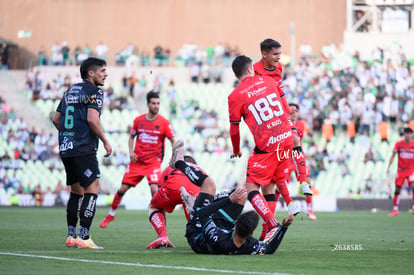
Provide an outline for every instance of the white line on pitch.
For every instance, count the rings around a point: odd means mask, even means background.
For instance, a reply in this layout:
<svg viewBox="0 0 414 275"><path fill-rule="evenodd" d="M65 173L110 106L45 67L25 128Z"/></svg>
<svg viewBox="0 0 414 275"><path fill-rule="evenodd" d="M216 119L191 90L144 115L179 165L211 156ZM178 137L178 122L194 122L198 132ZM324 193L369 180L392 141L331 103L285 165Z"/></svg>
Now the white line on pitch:
<svg viewBox="0 0 414 275"><path fill-rule="evenodd" d="M268 273L249 271L224 270L211 269L205 268L192 267L180 266L158 265L154 264L142 264L138 263L118 262L108 261L92 260L71 258L67 258L50 256L41 255L25 254L6 252L0 251L0 255L5 255L23 257L37 258L44 259L48 259L64 261L70 261L79 262L94 263L114 265L118 265L138 267L153 268L169 269L182 270L196 271L207 272L224 273L239 274L258 274L271 275L269 274L276 275L282 275L286 273Z"/></svg>

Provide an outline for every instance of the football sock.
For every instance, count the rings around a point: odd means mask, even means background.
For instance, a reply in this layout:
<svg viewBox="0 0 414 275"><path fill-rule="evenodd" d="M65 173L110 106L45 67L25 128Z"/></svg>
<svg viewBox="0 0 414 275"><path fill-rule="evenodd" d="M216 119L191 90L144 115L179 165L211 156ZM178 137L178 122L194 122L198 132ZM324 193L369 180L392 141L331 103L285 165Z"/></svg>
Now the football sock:
<svg viewBox="0 0 414 275"><path fill-rule="evenodd" d="M113 201L111 205L110 213L109 214L113 216L115 215L115 212L119 206L120 203L123 197L123 193L122 195L120 195L119 190L115 193Z"/></svg>
<svg viewBox="0 0 414 275"><path fill-rule="evenodd" d="M80 209L80 229L79 236L83 239L88 239L89 237L89 229L96 211L96 201L98 196L96 194L90 193L85 193L84 196Z"/></svg>
<svg viewBox="0 0 414 275"><path fill-rule="evenodd" d="M294 163L296 174L297 172L298 178L300 183L305 182L307 182L306 173L307 175L306 166L306 159L301 147L302 146L298 146L293 148L292 159Z"/></svg>
<svg viewBox="0 0 414 275"><path fill-rule="evenodd" d="M268 194L264 195L264 197L268 205L270 210L274 213L275 213L276 207L276 195L274 194Z"/></svg>
<svg viewBox="0 0 414 275"><path fill-rule="evenodd" d="M167 232L166 227L165 218L164 214L160 211L156 211L152 213L149 218L151 224L154 229L159 237L162 236L167 236Z"/></svg>
<svg viewBox="0 0 414 275"><path fill-rule="evenodd" d="M277 188L280 194L284 200L286 204L287 205L288 205L293 201L291 197L290 196L289 191L287 187L286 181L281 181L283 182L276 183Z"/></svg>
<svg viewBox="0 0 414 275"><path fill-rule="evenodd" d="M280 194L276 192L274 193L276 194L268 194L264 196L264 197L268 204L270 210L274 213L275 213L277 200L280 196ZM269 228L266 222L263 222L262 227L262 231L259 240L264 240L266 234L269 229Z"/></svg>
<svg viewBox="0 0 414 275"><path fill-rule="evenodd" d="M202 171L195 167L189 165L184 161L180 160L175 163L176 168L183 172L192 183L198 186L201 186L204 181L208 176L202 172Z"/></svg>
<svg viewBox="0 0 414 275"><path fill-rule="evenodd" d="M398 210L399 203L400 199L400 194L398 194L394 193L393 206L393 210Z"/></svg>
<svg viewBox="0 0 414 275"><path fill-rule="evenodd" d="M269 228L270 229L276 227L278 223L275 217L274 218L274 213L270 210L268 205L265 199L262 194L255 190L256 191L251 191L248 195L248 200L249 200L253 207L262 218L267 224Z"/></svg>
<svg viewBox="0 0 414 275"><path fill-rule="evenodd" d="M305 196L305 200L307 205L307 209L310 210L312 209L312 196ZM311 189L312 191L312 186Z"/></svg>
<svg viewBox="0 0 414 275"><path fill-rule="evenodd" d="M69 235L75 237L76 237L76 228L78 220L79 201L83 197L81 196L71 192L67 204L66 211L66 215L68 230L68 237Z"/></svg>
<svg viewBox="0 0 414 275"><path fill-rule="evenodd" d="M68 228L68 236L71 236L75 238L77 237L76 231L76 227L69 225Z"/></svg>

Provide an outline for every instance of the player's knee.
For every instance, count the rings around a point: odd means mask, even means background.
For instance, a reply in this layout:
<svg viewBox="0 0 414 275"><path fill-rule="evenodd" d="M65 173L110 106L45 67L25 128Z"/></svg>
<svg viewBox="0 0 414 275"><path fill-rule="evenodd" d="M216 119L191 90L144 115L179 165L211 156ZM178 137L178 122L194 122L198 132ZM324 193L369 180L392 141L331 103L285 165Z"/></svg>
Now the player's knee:
<svg viewBox="0 0 414 275"><path fill-rule="evenodd" d="M252 201L252 200L256 195L260 194L260 192L256 190L252 190L254 191L250 191L248 194L248 200L251 201Z"/></svg>
<svg viewBox="0 0 414 275"><path fill-rule="evenodd" d="M216 193L216 186L214 180L210 177L207 176L203 181L201 185L202 191L207 193L214 194Z"/></svg>

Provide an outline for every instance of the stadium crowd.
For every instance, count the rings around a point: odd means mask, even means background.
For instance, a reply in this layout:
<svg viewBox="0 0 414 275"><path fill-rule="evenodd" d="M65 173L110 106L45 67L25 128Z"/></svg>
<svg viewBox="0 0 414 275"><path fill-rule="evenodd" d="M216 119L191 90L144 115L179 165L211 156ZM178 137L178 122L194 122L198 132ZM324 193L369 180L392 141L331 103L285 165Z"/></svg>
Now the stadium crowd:
<svg viewBox="0 0 414 275"><path fill-rule="evenodd" d="M289 101L296 101L300 107L301 118L305 120L307 125L307 134L305 138L311 175L314 179L331 162L340 163L342 176L350 175L349 166L349 148L337 148L336 152L329 151L326 145L334 136L348 136L351 142L359 142L364 144L366 149L365 161L383 161L386 156L381 156L369 141L374 135L381 134L381 139L387 143L387 131L397 131L405 125L414 128L414 111L413 72L412 65L400 47L393 49L377 49L369 60L362 60L357 53L349 54L332 45L322 48L321 58L316 59L308 55L303 55L295 66L285 65L283 78L284 90ZM228 129L219 128L218 120L225 119L219 110L206 110L199 107L197 100L192 100L180 102L176 101L177 88L173 80L168 81L161 75L156 77L152 86L144 76L139 78L125 75L120 81L121 85L105 87L105 106L110 110L122 110L128 107L128 95L134 97L145 92L149 86L155 87L158 92L166 94L169 101L170 119L173 124L175 120L187 120L187 134L196 134L204 140L201 146L198 141L190 139L186 142L191 152L227 153L230 151L228 141ZM1 174L7 169L20 169L22 161L35 160L47 162L51 169L58 169L57 146L55 139L33 129L29 130L23 121L18 117L2 99L0 132L9 146L13 147L14 155L10 156L6 153L1 156ZM51 82L45 82L40 70L29 69L27 76L26 89L31 92L33 100L58 100L66 88L80 79L78 75L56 75ZM214 61L218 52L221 61L227 64L227 57L231 62L234 52L225 47L205 48L205 52L197 53L198 46L186 45L179 53L192 72L191 66L200 61ZM120 152L109 160L105 160L104 165L124 165L128 160L126 152ZM126 133L129 129L124 125L109 125L105 128L107 132ZM377 192L388 195L389 190L385 187L366 188L360 193ZM199 70L199 74L191 76L190 81L198 81L203 70ZM380 125L386 123L385 137L382 137ZM318 145L319 135L326 139L323 146ZM243 140L241 145L250 149L249 141ZM52 58L50 64L58 65L71 63L60 63ZM134 48L130 45L125 47L125 52L130 52ZM5 177L1 176L3 188ZM50 63L45 60L43 66ZM177 116L177 109L182 116ZM161 46L161 54L165 50ZM11 185L18 188L17 183ZM89 54L95 53L90 49ZM107 52L102 50L101 55ZM202 81L207 84L212 82ZM64 49L62 44L60 51Z"/></svg>

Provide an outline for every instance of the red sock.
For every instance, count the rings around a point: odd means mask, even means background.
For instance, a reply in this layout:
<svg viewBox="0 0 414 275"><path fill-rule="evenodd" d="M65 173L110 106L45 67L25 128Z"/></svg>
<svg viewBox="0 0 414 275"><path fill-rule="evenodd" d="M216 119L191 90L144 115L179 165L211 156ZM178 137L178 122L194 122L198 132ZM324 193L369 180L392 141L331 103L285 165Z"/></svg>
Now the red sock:
<svg viewBox="0 0 414 275"><path fill-rule="evenodd" d="M306 160L305 156L303 152L295 154L294 154L292 158L294 163L296 174L298 175L299 183L306 182L307 182L307 175Z"/></svg>
<svg viewBox="0 0 414 275"><path fill-rule="evenodd" d="M165 235L167 235L167 232L165 222L165 217L163 213L158 211L157 211L153 213L150 218L150 223L151 221L152 226L156 232L159 237Z"/></svg>
<svg viewBox="0 0 414 275"><path fill-rule="evenodd" d="M285 201L286 205L288 205L293 201L291 197L290 196L289 191L287 187L286 181L283 181L279 183L276 183L276 185L280 194L284 200Z"/></svg>
<svg viewBox="0 0 414 275"><path fill-rule="evenodd" d="M277 202L278 202L280 197L280 193L276 191L275 193L276 201L275 199L276 203L275 208L276 210Z"/></svg>
<svg viewBox="0 0 414 275"><path fill-rule="evenodd" d="M277 200L279 198L280 194L276 192L274 197L273 194L264 196L266 200L270 210L271 211L274 213L275 213ZM262 231L259 239L262 240L264 240L266 234L269 229L269 228L266 222L263 222L262 227Z"/></svg>
<svg viewBox="0 0 414 275"><path fill-rule="evenodd" d="M393 205L394 207L398 207L399 205L399 196L401 195L397 194L394 194Z"/></svg>
<svg viewBox="0 0 414 275"><path fill-rule="evenodd" d="M262 226L262 230L261 234L259 238L259 240L262 240L263 241L268 230L269 229L267 223L263 222Z"/></svg>
<svg viewBox="0 0 414 275"><path fill-rule="evenodd" d="M261 194L257 191L253 191L249 193L249 200L253 207L262 218L267 224L269 228L273 228L277 226L277 222L274 216L274 213L270 210L268 205L262 194Z"/></svg>
<svg viewBox="0 0 414 275"><path fill-rule="evenodd" d="M187 211L186 206L185 204L182 204L183 207L186 220L188 221L190 217L190 215Z"/></svg>
<svg viewBox="0 0 414 275"><path fill-rule="evenodd" d="M312 202L312 196L305 196L305 200L307 204L311 204Z"/></svg>
<svg viewBox="0 0 414 275"><path fill-rule="evenodd" d="M116 194L114 196L113 203L112 201L111 208L114 210L116 210L118 207L123 197L122 195L121 197L117 191Z"/></svg>

